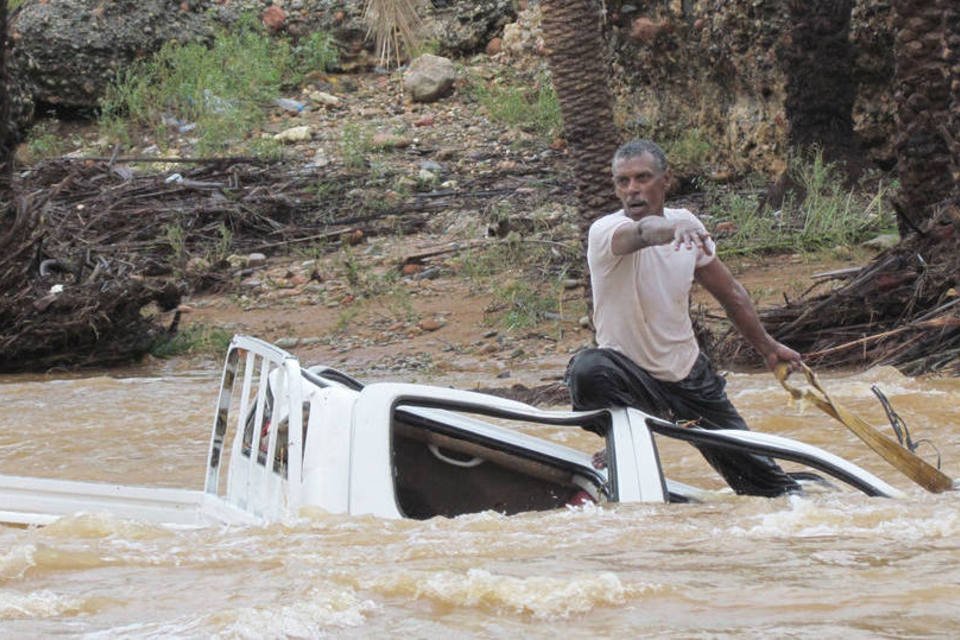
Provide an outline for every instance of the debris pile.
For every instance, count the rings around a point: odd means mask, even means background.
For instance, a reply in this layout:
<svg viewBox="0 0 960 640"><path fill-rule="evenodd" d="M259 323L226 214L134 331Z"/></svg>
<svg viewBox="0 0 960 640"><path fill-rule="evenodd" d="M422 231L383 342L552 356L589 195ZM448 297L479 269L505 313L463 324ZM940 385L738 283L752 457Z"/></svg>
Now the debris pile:
<svg viewBox="0 0 960 640"><path fill-rule="evenodd" d="M924 229L905 238L897 245L883 252L862 268L827 274L798 300L788 301L784 306L760 311L761 320L774 338L798 350L811 367L835 368L892 365L908 375L936 372L960 375L960 297L957 278L960 273L960 199L943 202ZM731 331L718 338L711 348L718 360L730 364L756 363L756 357L739 335ZM830 291L817 293L823 282L842 282Z"/></svg>
<svg viewBox="0 0 960 640"><path fill-rule="evenodd" d="M510 171L493 171L464 180L456 186L399 194L374 184L369 171L328 168L245 157L237 158L164 160L163 171L131 171L131 165L161 162L156 159L60 159L36 165L16 179L16 193L21 194L15 221L0 237L0 352L0 371L46 370L58 366L103 366L132 361L150 350L155 341L176 330L178 314L160 324L165 312L175 311L184 294L226 290L243 276L237 253L289 251L300 244L331 249L379 235L409 234L423 229L432 215L441 210L461 210L509 196L521 202L535 196L531 181L543 186L543 167L517 167ZM383 175L379 178L391 184L397 176Z"/></svg>

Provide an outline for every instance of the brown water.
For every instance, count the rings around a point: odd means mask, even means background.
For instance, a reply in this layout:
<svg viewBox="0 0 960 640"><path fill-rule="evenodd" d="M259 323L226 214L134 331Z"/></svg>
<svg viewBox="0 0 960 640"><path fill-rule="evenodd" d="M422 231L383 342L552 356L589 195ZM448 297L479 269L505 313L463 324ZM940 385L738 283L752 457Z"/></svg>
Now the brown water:
<svg viewBox="0 0 960 640"><path fill-rule="evenodd" d="M700 505L617 505L505 517L492 513L420 522L308 513L293 521L266 527L213 527L196 530L174 530L95 514L70 517L43 528L0 528L0 638L356 638L379 637L432 638L955 638L960 617L960 500L956 494L933 496L913 487L838 425L812 408L792 407L770 375L731 375L729 390L753 427L814 443L859 463L909 493L904 500L870 498L851 492L777 499L741 498L718 490L716 498ZM213 363L205 373L31 379L22 377L0 379L0 473L125 483L200 488L219 372ZM912 380L885 369L824 380L834 397L879 426L887 424L868 387L878 382L918 438L927 436L940 447L948 475L960 476L960 380ZM671 478L719 488L715 475L686 444L664 443L660 451ZM547 429L544 434L572 446L591 447L589 434Z"/></svg>

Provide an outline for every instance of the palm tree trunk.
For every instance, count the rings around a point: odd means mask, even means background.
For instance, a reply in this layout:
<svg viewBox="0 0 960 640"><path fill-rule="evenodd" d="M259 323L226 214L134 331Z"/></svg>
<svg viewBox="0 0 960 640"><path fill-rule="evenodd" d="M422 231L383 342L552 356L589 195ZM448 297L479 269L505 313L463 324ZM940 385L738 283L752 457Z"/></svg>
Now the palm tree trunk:
<svg viewBox="0 0 960 640"><path fill-rule="evenodd" d="M915 229L934 212L931 205L941 202L955 192L958 179L956 164L956 130L960 74L956 50L948 47L948 38L956 45L957 35L957 0L894 0L895 40L895 77L898 130L896 144L900 182L900 192L895 203L902 236ZM949 131L950 122L954 123L953 132Z"/></svg>
<svg viewBox="0 0 960 640"><path fill-rule="evenodd" d="M951 100L947 131L951 132L950 145L950 156L953 160L952 171L953 187L952 196L960 201L960 6L955 2L947 5L944 16L946 52L948 57L946 61L950 76L950 82Z"/></svg>
<svg viewBox="0 0 960 640"><path fill-rule="evenodd" d="M593 0L541 0L543 33L548 51L548 60L564 123L564 136L574 164L575 179L583 228L600 215L616 210L619 205L613 193L610 162L619 142L619 136L613 121L612 95L608 81L611 71L601 25L602 16L599 4Z"/></svg>
<svg viewBox="0 0 960 640"><path fill-rule="evenodd" d="M6 64L7 56L7 0L0 0L0 220L5 220L7 211L12 200L11 188L12 184L14 150L14 132L11 120L11 112L8 85L8 77Z"/></svg>

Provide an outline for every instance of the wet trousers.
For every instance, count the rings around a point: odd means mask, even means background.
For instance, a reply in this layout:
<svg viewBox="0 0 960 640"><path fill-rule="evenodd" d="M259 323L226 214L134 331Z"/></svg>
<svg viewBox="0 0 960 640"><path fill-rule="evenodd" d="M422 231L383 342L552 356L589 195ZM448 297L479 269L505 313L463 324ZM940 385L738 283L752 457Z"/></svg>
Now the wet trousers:
<svg viewBox="0 0 960 640"><path fill-rule="evenodd" d="M611 349L591 348L578 353L570 360L565 378L576 411L619 406L633 407L660 418L675 421L693 420L706 429L749 429L725 393L725 379L715 372L708 358L701 354L686 378L676 382L658 380L623 354ZM770 497L801 491L799 486L772 458L747 452L730 451L704 445L697 447L706 460L725 480L736 493Z"/></svg>

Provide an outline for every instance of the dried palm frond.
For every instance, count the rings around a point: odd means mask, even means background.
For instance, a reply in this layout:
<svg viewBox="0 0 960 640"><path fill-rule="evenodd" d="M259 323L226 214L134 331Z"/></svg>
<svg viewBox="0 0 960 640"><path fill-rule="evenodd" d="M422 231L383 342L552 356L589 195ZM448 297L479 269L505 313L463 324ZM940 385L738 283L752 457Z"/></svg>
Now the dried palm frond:
<svg viewBox="0 0 960 640"><path fill-rule="evenodd" d="M402 61L402 51L409 53L416 49L418 44L417 31L421 22L419 11L421 0L366 0L364 12L364 19L368 27L367 38L372 35L375 39L377 52L381 65L385 66L393 60L399 68Z"/></svg>

